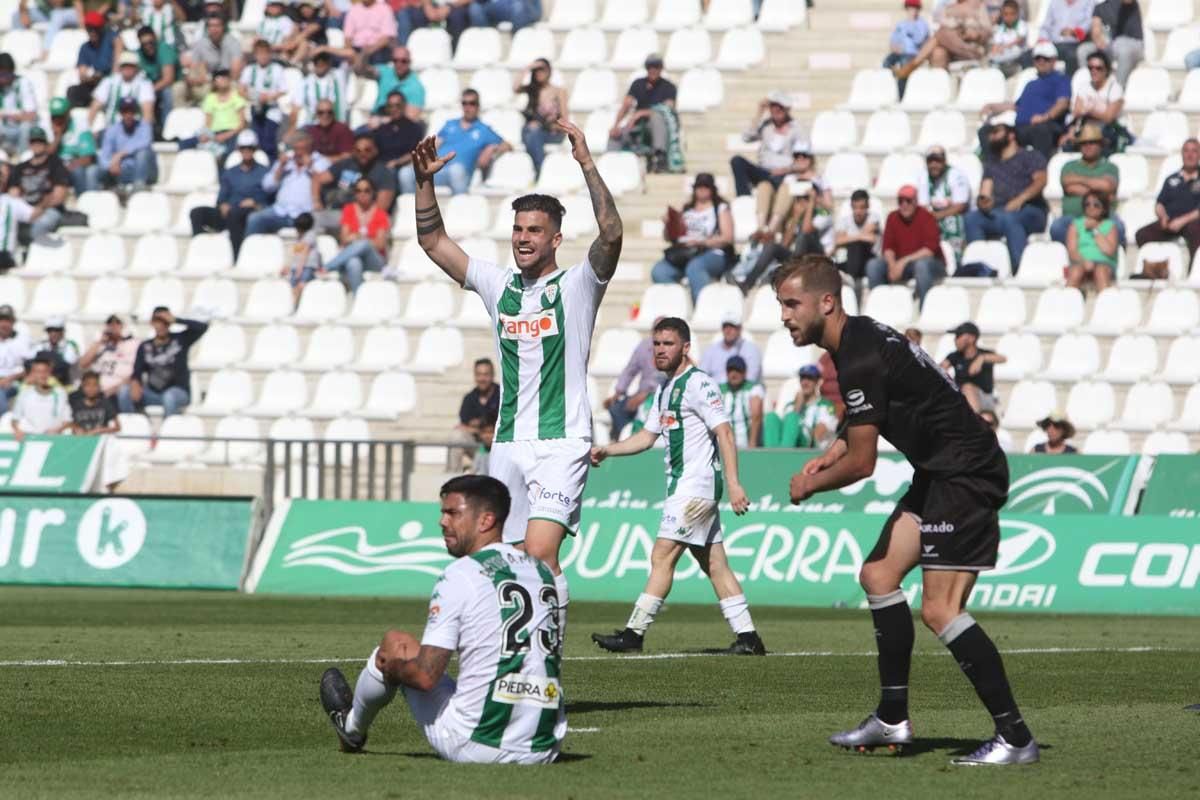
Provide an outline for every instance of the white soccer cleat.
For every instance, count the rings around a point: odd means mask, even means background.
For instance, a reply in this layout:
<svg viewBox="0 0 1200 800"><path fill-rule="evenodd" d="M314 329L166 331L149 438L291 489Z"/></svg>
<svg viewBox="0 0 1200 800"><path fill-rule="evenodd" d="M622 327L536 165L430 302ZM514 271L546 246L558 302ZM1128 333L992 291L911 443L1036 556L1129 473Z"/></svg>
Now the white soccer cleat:
<svg viewBox="0 0 1200 800"><path fill-rule="evenodd" d="M900 753L913 741L913 729L910 721L906 720L896 724L885 723L873 712L854 729L833 734L829 740L831 744L860 752L868 752L885 746L891 752Z"/></svg>
<svg viewBox="0 0 1200 800"><path fill-rule="evenodd" d="M1040 761L1040 752L1036 741L1031 739L1029 743L1022 747L1017 747L1007 742L998 732L993 738L985 742L976 750L969 755L951 760L952 764L960 766L1005 765L1030 764Z"/></svg>

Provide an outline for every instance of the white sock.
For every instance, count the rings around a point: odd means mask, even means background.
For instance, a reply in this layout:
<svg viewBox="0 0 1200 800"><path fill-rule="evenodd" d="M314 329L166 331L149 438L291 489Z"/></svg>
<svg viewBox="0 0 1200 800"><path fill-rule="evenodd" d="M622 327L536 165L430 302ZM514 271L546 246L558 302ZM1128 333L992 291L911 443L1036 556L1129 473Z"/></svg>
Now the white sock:
<svg viewBox="0 0 1200 800"><path fill-rule="evenodd" d="M636 602L626 627L643 636L648 627L652 624L664 601L665 600L642 592Z"/></svg>
<svg viewBox="0 0 1200 800"><path fill-rule="evenodd" d="M755 629L744 593L720 600L719 605L724 616L735 634L753 632Z"/></svg>
<svg viewBox="0 0 1200 800"><path fill-rule="evenodd" d="M568 582L564 572L555 576L555 586L559 604L559 615L558 613L560 643L565 643L565 638L567 618L567 611L569 600Z"/></svg>
<svg viewBox="0 0 1200 800"><path fill-rule="evenodd" d="M359 674L355 689L352 709L345 720L345 727L348 732L356 734L365 734L379 711L391 702L398 688L386 685L381 672L375 664L375 660L378 649L376 647L369 658L365 667Z"/></svg>

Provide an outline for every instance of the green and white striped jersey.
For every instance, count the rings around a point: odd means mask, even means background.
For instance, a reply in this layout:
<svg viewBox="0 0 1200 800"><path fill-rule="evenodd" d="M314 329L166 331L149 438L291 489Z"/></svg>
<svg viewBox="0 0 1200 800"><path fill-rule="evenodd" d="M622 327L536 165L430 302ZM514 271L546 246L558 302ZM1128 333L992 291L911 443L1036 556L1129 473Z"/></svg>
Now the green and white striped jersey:
<svg viewBox="0 0 1200 800"><path fill-rule="evenodd" d="M470 258L464 287L479 294L491 317L500 360L500 409L495 431L495 442L561 439L566 438L592 440L591 404L587 393L587 368L597 311L608 284L599 280L587 259L567 270L557 270L527 285L518 270L504 270L494 264Z"/></svg>
<svg viewBox="0 0 1200 800"><path fill-rule="evenodd" d="M561 651L558 626L558 600L552 573L544 563L507 544L495 543L448 565L433 590L422 644L456 651L459 657L458 684L445 717L464 739L511 752L546 752L565 737L567 722L561 684Z"/></svg>
<svg viewBox="0 0 1200 800"><path fill-rule="evenodd" d="M292 102L298 107L306 111L309 122L316 122L316 107L321 100L330 100L333 105L335 119L344 123L348 123L350 100L345 72L340 69L330 69L323 77L311 72L295 85L292 95Z"/></svg>
<svg viewBox="0 0 1200 800"><path fill-rule="evenodd" d="M19 245L18 240L18 223L29 222L34 209L24 199L3 193L0 197L0 250L7 252L16 257Z"/></svg>
<svg viewBox="0 0 1200 800"><path fill-rule="evenodd" d="M645 430L661 435L666 441L665 459L667 479L667 498L676 495L694 498L719 500L723 492L722 470L713 430L721 424L729 421L716 383L704 372L692 366L681 374L669 380L659 388L654 397L655 412L645 421Z"/></svg>
<svg viewBox="0 0 1200 800"><path fill-rule="evenodd" d="M785 446L807 447L826 447L836 435L839 425L836 410L832 403L818 395L799 409L795 407L794 401L787 403L784 413L796 413L800 421L798 442L794 443L785 443ZM826 430L825 438L818 442L814 436L817 425L823 425Z"/></svg>
<svg viewBox="0 0 1200 800"><path fill-rule="evenodd" d="M736 390L732 389L727 382L720 385L720 391L733 428L735 442L738 448L750 448L749 435L751 416L750 400L754 398L765 400L766 395L765 388L758 382L746 381Z"/></svg>

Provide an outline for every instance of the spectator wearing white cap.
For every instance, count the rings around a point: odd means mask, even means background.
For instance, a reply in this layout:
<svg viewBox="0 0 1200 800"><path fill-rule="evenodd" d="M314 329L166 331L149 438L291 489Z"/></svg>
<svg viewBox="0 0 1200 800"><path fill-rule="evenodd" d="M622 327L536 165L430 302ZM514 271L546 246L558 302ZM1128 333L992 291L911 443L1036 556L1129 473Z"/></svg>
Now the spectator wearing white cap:
<svg viewBox="0 0 1200 800"><path fill-rule="evenodd" d="M738 355L745 361L745 379L752 382L760 382L762 375L762 354L758 347L742 335L742 318L740 312L728 311L721 317L721 338L707 347L701 357L699 368L711 376L719 377L726 375L726 365L730 358Z"/></svg>
<svg viewBox="0 0 1200 800"><path fill-rule="evenodd" d="M1081 42L1086 40L1091 31L1093 12L1096 5L1095 0L1050 0L1038 33L1039 43L1043 40L1055 49L1055 58L1066 63L1066 75L1073 75L1077 67L1077 50ZM1025 67L1031 66L1027 58Z"/></svg>
<svg viewBox="0 0 1200 800"><path fill-rule="evenodd" d="M804 140L801 125L789 115L793 100L787 92L773 91L759 103L756 113L749 127L742 135L745 142L759 142L757 164L740 155L732 157L730 164L735 183L735 191L738 196L749 195L760 183L767 182L773 188L777 189L785 177L795 172L793 152L795 145ZM758 224L761 228L766 224L769 208L760 203L758 214Z"/></svg>
<svg viewBox="0 0 1200 800"><path fill-rule="evenodd" d="M770 268L791 258L809 254L826 254L826 249L822 241L822 230L817 224L821 219L816 210L817 198L813 184L808 181L794 181L787 184L782 191L787 191L792 200L790 209L781 226L782 232L778 238L773 234L757 232L751 238L762 247L751 271L738 282L744 292L748 292L764 276L774 271Z"/></svg>
<svg viewBox="0 0 1200 800"><path fill-rule="evenodd" d="M1033 63L1037 73L1036 77L1027 83L1015 103L993 103L984 105L981 111L984 119L1010 111L1014 112L1013 122L1019 145L1033 147L1048 160L1058 148L1058 143L1065 130L1065 121L1069 111L1072 91L1070 78L1055 69L1056 49L1050 42L1039 42L1033 49ZM990 124L980 128L980 143L986 160L989 156L988 143Z"/></svg>
<svg viewBox="0 0 1200 800"><path fill-rule="evenodd" d="M62 387L70 387L74 381L74 372L80 357L80 351L76 341L65 338L65 319L61 316L54 316L46 319L44 326L46 337L34 345L35 353L49 357L52 364L52 375Z"/></svg>
<svg viewBox="0 0 1200 800"><path fill-rule="evenodd" d="M732 252L734 239L733 219L729 205L718 193L714 177L709 173L700 173L695 178L691 198L679 213L670 208L664 218L664 238L671 244L664 252L664 257L651 268L651 278L656 283L678 283L686 276L694 303L705 285L720 278L733 264Z"/></svg>
<svg viewBox="0 0 1200 800"><path fill-rule="evenodd" d="M756 188L757 206L760 211L764 208L770 209L765 226L759 228L759 233L782 234L784 221L793 209L793 184L804 182L811 184L814 200L814 223L823 236L832 223L831 216L834 208L832 193L816 169L816 162L810 142L805 139L798 139L792 145L792 171L782 180L777 191L769 182L761 182Z"/></svg>
<svg viewBox="0 0 1200 800"><path fill-rule="evenodd" d="M69 428L72 420L70 406L66 391L52 379L52 361L48 354L37 354L29 365L29 370L13 403L11 424L14 437L19 442L28 434L58 434Z"/></svg>
<svg viewBox="0 0 1200 800"><path fill-rule="evenodd" d="M240 132L235 141L241 160L221 173L216 207L201 206L191 209L190 214L193 235L208 232L228 231L235 258L245 237L246 219L255 211L267 205L269 197L262 185L268 169L255 160L258 140L254 131L246 129Z"/></svg>
<svg viewBox="0 0 1200 800"><path fill-rule="evenodd" d="M92 96L92 100L88 113L88 123L90 127L97 115L101 115L105 126L110 126L118 122L122 106L128 98L136 103L142 118L153 124L156 98L153 83L141 73L139 58L136 52L126 50L117 60L117 68L115 72L101 80Z"/></svg>
<svg viewBox="0 0 1200 800"><path fill-rule="evenodd" d="M1020 147L1017 141L1014 111L1006 111L992 118L987 145L992 155L985 167L975 209L964 217L964 226L967 243L988 238L1004 238L1008 249L1013 273L1017 272L1029 235L1045 230L1047 219L1047 207L1043 194L1047 181L1047 160L1038 151Z"/></svg>
<svg viewBox="0 0 1200 800"><path fill-rule="evenodd" d="M942 240L950 243L957 256L961 256L965 239L965 231L963 225L963 215L969 210L971 198L970 181L962 171L948 164L944 147L934 144L926 152L925 157L927 169L926 176L917 184L919 205L928 208L938 222Z"/></svg>
<svg viewBox="0 0 1200 800"><path fill-rule="evenodd" d="M26 362L35 355L33 344L27 335L15 329L15 314L11 305L3 304L0 308L0 416L9 410L10 399L16 394L21 380L25 375Z"/></svg>

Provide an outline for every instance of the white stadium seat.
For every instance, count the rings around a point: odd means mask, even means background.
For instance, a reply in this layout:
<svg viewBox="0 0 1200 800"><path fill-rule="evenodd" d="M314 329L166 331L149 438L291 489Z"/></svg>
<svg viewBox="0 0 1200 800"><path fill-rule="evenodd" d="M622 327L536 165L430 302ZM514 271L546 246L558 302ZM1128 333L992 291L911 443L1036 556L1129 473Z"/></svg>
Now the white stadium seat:
<svg viewBox="0 0 1200 800"><path fill-rule="evenodd" d="M121 227L122 232L130 234L152 233L164 230L168 227L170 204L168 196L160 191L139 191L130 195L127 202L123 225Z"/></svg>
<svg viewBox="0 0 1200 800"><path fill-rule="evenodd" d="M493 325L488 311L479 295L473 292L463 293L463 301L459 313L451 322L456 327L462 329L490 329Z"/></svg>
<svg viewBox="0 0 1200 800"><path fill-rule="evenodd" d="M1086 455L1127 455L1133 452L1129 436L1123 431L1107 430L1094 430L1086 437L1081 448L1081 452Z"/></svg>
<svg viewBox="0 0 1200 800"><path fill-rule="evenodd" d="M354 417L340 417L331 420L324 431L323 438L326 442L335 441L360 441L365 442L371 440L369 425L365 419ZM368 458L369 445L343 444L339 446L326 444L324 448L324 458L327 465L336 465L339 459L343 466L351 464L354 451L358 450L358 458L364 460Z"/></svg>
<svg viewBox="0 0 1200 800"><path fill-rule="evenodd" d="M1110 161L1118 168L1120 177L1118 191L1118 198L1125 199L1145 193L1149 190L1149 169L1146 158L1139 154L1119 153L1111 156Z"/></svg>
<svg viewBox="0 0 1200 800"><path fill-rule="evenodd" d="M935 110L925 114L915 147L923 153L932 146L938 145L949 152L959 149L968 143L967 127L965 117L960 110Z"/></svg>
<svg viewBox="0 0 1200 800"><path fill-rule="evenodd" d="M223 368L213 374L208 383L202 401L190 407L191 412L202 415L219 416L240 411L250 405L253 400L251 378L249 373L242 369Z"/></svg>
<svg viewBox="0 0 1200 800"><path fill-rule="evenodd" d="M253 283L240 316L243 321L254 323L266 323L287 317L292 313L294 304L292 289L286 280L275 278L265 278Z"/></svg>
<svg viewBox="0 0 1200 800"><path fill-rule="evenodd" d="M3 303L12 307L19 320L25 308L26 292L23 280L18 276L11 274L0 274L0 297Z"/></svg>
<svg viewBox="0 0 1200 800"><path fill-rule="evenodd" d="M1027 311L1024 293L1019 288L994 286L985 290L979 302L978 311L974 319L983 334L1000 335L1019 328L1025 324Z"/></svg>
<svg viewBox="0 0 1200 800"><path fill-rule="evenodd" d="M522 152L508 152L502 154L493 162L490 174L483 184L486 191L495 194L504 194L523 191L532 187L535 181L534 168L529 156Z"/></svg>
<svg viewBox="0 0 1200 800"><path fill-rule="evenodd" d="M648 27L632 27L637 23L629 22L630 27L622 26L615 42L609 64L614 69L629 70L643 69L645 58L650 54L659 52L659 36L653 29ZM628 5L628 0L609 0L609 6Z"/></svg>
<svg viewBox="0 0 1200 800"><path fill-rule="evenodd" d="M395 283L388 281L373 281L365 288L356 293L350 310L343 322L355 326L373 326L393 321L400 316L400 291Z"/></svg>
<svg viewBox="0 0 1200 800"><path fill-rule="evenodd" d="M698 25L701 21L702 10L700 0L658 0L652 25L659 31L673 31L680 28Z"/></svg>
<svg viewBox="0 0 1200 800"><path fill-rule="evenodd" d="M1085 328L1087 332L1099 335L1117 335L1131 330L1137 327L1141 320L1142 310L1140 294L1135 289L1110 286L1097 294L1090 319Z"/></svg>
<svg viewBox="0 0 1200 800"><path fill-rule="evenodd" d="M1186 74L1177 99L1173 107L1181 111L1190 112L1200 110L1200 71L1192 70Z"/></svg>
<svg viewBox="0 0 1200 800"><path fill-rule="evenodd" d="M974 68L965 72L961 78L955 107L965 112L977 112L985 105L991 103L1001 103L1005 101L1006 81L1002 72L995 68Z"/></svg>
<svg viewBox="0 0 1200 800"><path fill-rule="evenodd" d="M78 262L70 272L78 276L92 276L105 275L123 269L127 262L124 241L122 237L109 233L96 233L88 236L80 246Z"/></svg>
<svg viewBox="0 0 1200 800"><path fill-rule="evenodd" d="M1150 431L1166 424L1173 419L1175 410L1174 393L1168 384L1157 382L1139 382L1132 386L1126 396L1123 411L1117 426L1128 431Z"/></svg>
<svg viewBox="0 0 1200 800"><path fill-rule="evenodd" d="M889 200L893 199L902 186L917 184L926 174L924 158L918 154L889 152L881 163L872 192L877 197Z"/></svg>
<svg viewBox="0 0 1200 800"><path fill-rule="evenodd" d="M1063 382L1080 380L1097 372L1100 367L1100 353L1098 340L1089 334L1076 334L1068 333L1059 337L1055 342L1050 357L1049 363L1041 376L1045 380Z"/></svg>
<svg viewBox="0 0 1200 800"><path fill-rule="evenodd" d="M167 276L157 276L149 279L144 283L134 312L138 319L147 320L151 318L154 308L158 306L165 306L173 310L183 310L185 303L185 292L183 282L178 278Z"/></svg>
<svg viewBox="0 0 1200 800"><path fill-rule="evenodd" d="M1183 289L1165 289L1156 293L1147 321L1141 331L1154 335L1181 335L1200 325L1200 299L1195 291Z"/></svg>
<svg viewBox="0 0 1200 800"><path fill-rule="evenodd" d="M204 369L218 369L238 364L245 360L247 347L245 333L241 325L223 322L214 322L199 341L192 359L192 367Z"/></svg>
<svg viewBox="0 0 1200 800"><path fill-rule="evenodd" d="M683 28L675 31L670 35L663 58L666 70L681 71L708 63L712 60L713 54L710 34L702 28Z"/></svg>
<svg viewBox="0 0 1200 800"><path fill-rule="evenodd" d="M601 333L592 351L590 370L591 374L606 378L615 377L624 369L632 353L643 337L638 331L627 328L608 328Z"/></svg>
<svg viewBox="0 0 1200 800"><path fill-rule="evenodd" d="M1174 430L1194 432L1200 432L1200 383L1195 383L1189 390L1184 401L1182 411L1177 419L1169 423L1168 427Z"/></svg>
<svg viewBox="0 0 1200 800"><path fill-rule="evenodd" d="M1179 110L1161 110L1152 112L1146 117L1140 132L1132 146L1128 147L1129 152L1139 153L1162 154L1169 152L1178 152L1184 140L1190 135L1186 115ZM1121 180L1125 177L1122 173Z"/></svg>
<svg viewBox="0 0 1200 800"><path fill-rule="evenodd" d="M211 444L198 458L201 463L241 465L260 462L264 452L263 444L257 442L221 441L223 439L261 439L261 430L258 421L250 417L230 415L218 419L213 430Z"/></svg>
<svg viewBox="0 0 1200 800"><path fill-rule="evenodd" d="M744 299L741 290L734 285L714 282L707 285L700 292L690 320L693 330L705 332L719 330L722 319L729 312L736 313L740 318Z"/></svg>
<svg viewBox="0 0 1200 800"><path fill-rule="evenodd" d="M1078 289L1062 288L1048 288L1040 294L1032 319L1027 326L1029 332L1045 335L1050 334L1062 334L1080 327L1083 321L1084 307L1082 296Z"/></svg>
<svg viewBox="0 0 1200 800"><path fill-rule="evenodd" d="M169 112L163 126L163 136L167 139L178 139L194 137L205 126L205 119L204 112L197 106L195 107L176 107Z"/></svg>
<svg viewBox="0 0 1200 800"><path fill-rule="evenodd" d="M451 318L454 314L456 289L452 288L449 283L439 282L421 282L412 287L404 312L401 318L404 324L413 327L422 327L437 324Z"/></svg>
<svg viewBox="0 0 1200 800"><path fill-rule="evenodd" d="M231 272L231 277L253 280L261 278L277 276L284 264L284 248L282 238L273 234L253 234L245 238L239 251L237 260Z"/></svg>
<svg viewBox="0 0 1200 800"><path fill-rule="evenodd" d="M776 330L768 339L763 352L763 374L765 378L777 379L794 377L801 366L817 363L821 352L813 345L797 348L787 330Z"/></svg>
<svg viewBox="0 0 1200 800"><path fill-rule="evenodd" d="M1057 392L1051 382L1022 380L1014 385L1009 395L1002 421L1004 427L1012 429L1025 429L1034 427L1037 422L1053 412L1057 405Z"/></svg>
<svg viewBox="0 0 1200 800"><path fill-rule="evenodd" d="M785 32L795 25L803 25L807 18L807 8L805 4L789 0L763 0L756 24L761 31Z"/></svg>
<svg viewBox="0 0 1200 800"><path fill-rule="evenodd" d="M584 26L590 25L597 20L597 0L570 0L570 2L555 2L547 21L551 30L569 33ZM564 52L569 49L564 44Z"/></svg>
<svg viewBox="0 0 1200 800"><path fill-rule="evenodd" d="M69 240L64 239L56 243L48 242L33 242L30 246L27 254L25 263L20 269L21 274L29 277L50 275L69 271L74 262L73 255L74 249Z"/></svg>
<svg viewBox="0 0 1200 800"><path fill-rule="evenodd" d="M926 294L916 327L924 331L944 332L971 318L968 290L960 286L935 285Z"/></svg>
<svg viewBox="0 0 1200 800"><path fill-rule="evenodd" d="M79 302L78 287L76 281L69 276L51 275L41 279L35 287L30 304L26 311L26 316L41 320L53 316L69 316L77 309Z"/></svg>
<svg viewBox="0 0 1200 800"><path fill-rule="evenodd" d="M1016 285L1029 288L1047 287L1056 284L1061 284L1064 278L1064 269L1069 265L1069 255L1064 245L1051 241L1031 241L1027 246L1022 255L1020 267L1014 280Z"/></svg>
<svg viewBox="0 0 1200 800"><path fill-rule="evenodd" d="M188 240L188 246L180 272L189 276L207 276L233 268L233 250L228 236L223 233L201 233Z"/></svg>
<svg viewBox="0 0 1200 800"><path fill-rule="evenodd" d="M294 319L301 323L322 323L338 319L346 312L346 292L341 282L337 280L314 280L305 285L294 314Z"/></svg>
<svg viewBox="0 0 1200 800"><path fill-rule="evenodd" d="M907 113L897 110L880 110L874 112L868 119L858 149L865 153L877 155L890 154L909 145L911 141L911 130Z"/></svg>
<svg viewBox="0 0 1200 800"><path fill-rule="evenodd" d="M18 70L28 66L37 61L42 56L42 33L31 30L13 30L6 33L0 41L0 51L9 53L12 57Z"/></svg>
<svg viewBox="0 0 1200 800"><path fill-rule="evenodd" d="M479 69L500 63L502 55L502 41L498 30L492 27L468 27L460 36L452 63L455 68L461 70L472 70ZM428 107L435 107L431 103Z"/></svg>
<svg viewBox="0 0 1200 800"><path fill-rule="evenodd" d="M1172 85L1168 71L1160 67L1142 66L1136 68L1129 77L1125 90L1125 111L1152 111L1163 107L1168 103Z"/></svg>
<svg viewBox="0 0 1200 800"><path fill-rule="evenodd" d="M321 372L345 366L354 360L354 337L350 329L343 325L326 325L318 326L310 335L303 359L299 362L299 368L306 371L317 371Z"/></svg>
<svg viewBox="0 0 1200 800"><path fill-rule="evenodd" d="M149 418L144 414L136 413L118 415L121 431L118 435L118 441L126 457L135 459L143 456L149 452L152 444L150 437L152 432Z"/></svg>
<svg viewBox="0 0 1200 800"><path fill-rule="evenodd" d="M439 373L460 364L464 357L464 346L462 333L454 328L435 326L422 330L410 367L411 371Z"/></svg>
<svg viewBox="0 0 1200 800"><path fill-rule="evenodd" d="M836 153L855 147L858 141L856 120L854 114L849 111L824 110L818 113L812 124L811 137L811 144L814 154L825 155Z"/></svg>
<svg viewBox="0 0 1200 800"><path fill-rule="evenodd" d="M706 29L713 31L724 31L741 26L750 25L754 20L754 11L750 0L711 0L704 15L703 24Z"/></svg>
<svg viewBox="0 0 1200 800"><path fill-rule="evenodd" d="M556 66L562 69L581 69L604 64L607 59L607 45L604 32L596 27L578 27L567 32ZM576 5L578 3L558 3L555 7Z"/></svg>
<svg viewBox="0 0 1200 800"><path fill-rule="evenodd" d="M864 69L857 72L854 77L849 97L844 106L847 110L865 112L893 106L897 103L898 95L895 79L891 71L886 69Z"/></svg>
<svg viewBox="0 0 1200 800"><path fill-rule="evenodd" d="M686 319L689 315L689 297L686 289L680 284L651 284L645 288L640 304L638 316L633 325L639 330L648 331L658 316L670 316Z"/></svg>
<svg viewBox="0 0 1200 800"><path fill-rule="evenodd" d="M556 50L553 32L547 27L543 25L522 28L514 34L506 62L506 66L513 70L523 68L536 59L543 58L553 63L556 58Z"/></svg>
<svg viewBox="0 0 1200 800"><path fill-rule="evenodd" d="M882 285L870 290L865 303L863 314L901 331L911 324L915 305L912 292L906 285Z"/></svg>
<svg viewBox="0 0 1200 800"><path fill-rule="evenodd" d="M408 413L414 410L417 404L417 387L412 375L405 372L388 371L380 373L373 381L367 399L360 414L369 419L395 419L401 414Z"/></svg>
<svg viewBox="0 0 1200 800"><path fill-rule="evenodd" d="M86 31L81 28L72 28L68 29L60 29L51 43L49 52L40 66L47 71L74 70L77 63L80 47L87 39ZM44 94L40 96L40 102L48 102L48 98Z"/></svg>
<svg viewBox="0 0 1200 800"><path fill-rule="evenodd" d="M298 412L307 405L308 387L304 374L298 371L287 369L278 369L267 374L261 385L257 402L245 410L249 415L259 417L277 417Z"/></svg>
<svg viewBox="0 0 1200 800"><path fill-rule="evenodd" d="M1154 338L1146 334L1130 335L1120 335L1112 342L1107 365L1100 377L1107 381L1117 383L1134 383L1148 378L1158 370L1158 348Z"/></svg>
<svg viewBox="0 0 1200 800"><path fill-rule="evenodd" d="M904 96L899 105L906 110L924 112L946 107L951 101L953 94L953 84L949 74L945 69L935 68L927 68L915 70L908 79Z"/></svg>
<svg viewBox="0 0 1200 800"><path fill-rule="evenodd" d="M1191 385L1200 383L1200 358L1195 357L1200 350L1200 336L1181 336L1174 339L1169 347L1164 363L1163 370L1157 379L1179 385Z"/></svg>
<svg viewBox="0 0 1200 800"><path fill-rule="evenodd" d="M1148 0L1145 19L1146 25L1154 31L1169 31L1175 28L1191 23L1194 17L1194 10L1193 3L1188 0Z"/></svg>
<svg viewBox="0 0 1200 800"><path fill-rule="evenodd" d="M198 415L186 414L177 414L164 418L158 432L157 444L145 457L152 463L175 465L181 462L187 462L198 458L205 448L207 442L204 422ZM173 440L169 437L190 437L185 440Z"/></svg>
<svg viewBox="0 0 1200 800"><path fill-rule="evenodd" d="M1194 452L1190 445L1187 435L1180 432L1156 431L1151 433L1144 439L1141 451L1143 455L1151 456L1168 454L1183 455L1190 454Z"/></svg>
<svg viewBox="0 0 1200 800"><path fill-rule="evenodd" d="M354 369L358 371L372 371L377 372L392 369L403 364L408 360L409 353L408 334L401 326L377 325L367 331L363 341L359 358L354 363Z"/></svg>
<svg viewBox="0 0 1200 800"><path fill-rule="evenodd" d="M305 416L317 418L330 418L354 412L363 405L363 392L361 380L356 373L345 371L330 371L324 373L319 379L311 402L305 410Z"/></svg>
<svg viewBox="0 0 1200 800"><path fill-rule="evenodd" d="M80 320L92 322L102 322L113 314L125 317L133 307L133 294L129 283L124 277L106 276L97 278L91 281L83 306L77 315Z"/></svg>
<svg viewBox="0 0 1200 800"><path fill-rule="evenodd" d="M417 240L413 238L408 240L401 249L397 263L398 279L406 281L418 281L438 278L443 275L441 271L426 254Z"/></svg>
<svg viewBox="0 0 1200 800"><path fill-rule="evenodd" d="M88 216L88 227L93 230L110 232L117 227L120 216L120 205L115 193L108 191L85 191L77 198L76 209Z"/></svg>
<svg viewBox="0 0 1200 800"><path fill-rule="evenodd" d="M979 262L987 265L996 271L1000 278L1011 276L1011 259L1006 245L1001 241L979 240L966 244L960 261L964 264Z"/></svg>
<svg viewBox="0 0 1200 800"><path fill-rule="evenodd" d="M582 173L575 164L573 156L569 152L557 151L551 151L546 154L542 169L535 188L537 192L558 196L577 192L585 188ZM508 214L501 215L508 221Z"/></svg>
<svg viewBox="0 0 1200 800"><path fill-rule="evenodd" d="M681 112L701 113L712 108L720 106L724 99L724 85L722 75L717 69L709 67L695 67L687 70L680 79L677 100L677 109Z"/></svg>
<svg viewBox="0 0 1200 800"><path fill-rule="evenodd" d="M630 152L605 152L597 160L597 168L612 193L616 196L640 189L642 184L641 164L637 156Z"/></svg>
<svg viewBox="0 0 1200 800"><path fill-rule="evenodd" d="M166 191L184 194L190 191L206 188L218 184L218 172L215 158L206 150L185 150L176 154L173 160L169 178L164 187Z"/></svg>
<svg viewBox="0 0 1200 800"><path fill-rule="evenodd" d="M752 332L772 332L778 330L781 324L780 319L780 307L773 289L769 286L762 286L756 290L750 303L750 308L744 322L745 329Z"/></svg>
<svg viewBox="0 0 1200 800"><path fill-rule="evenodd" d="M438 28L426 27L414 30L410 36L407 45L411 55L413 69L420 70L430 67L441 66L451 62L451 37L445 30Z"/></svg>
<svg viewBox="0 0 1200 800"><path fill-rule="evenodd" d="M823 180L833 193L838 196L846 196L859 189L869 189L871 185L870 171L866 157L860 153L839 152L834 154L826 163L823 175Z"/></svg>
<svg viewBox="0 0 1200 800"><path fill-rule="evenodd" d="M1023 379L1039 372L1043 364L1042 348L1038 336L1028 333L1009 332L1001 336L996 345L996 352L1005 355L1007 359L1006 363L995 365L994 374L997 379L1010 381Z"/></svg>
<svg viewBox="0 0 1200 800"><path fill-rule="evenodd" d="M729 30L723 37L718 50L715 66L723 70L741 70L756 66L765 61L766 55L765 43L761 31L753 26Z"/></svg>
<svg viewBox="0 0 1200 800"><path fill-rule="evenodd" d="M1144 263L1166 260L1168 264L1168 273L1171 280L1180 281L1185 278L1186 267L1183 253L1178 245L1170 242L1150 242L1138 249L1136 267L1133 274L1142 274Z"/></svg>
<svg viewBox="0 0 1200 800"><path fill-rule="evenodd" d="M494 66L486 66L475 71L468 80L468 85L479 93L482 106L490 110L502 107L509 107L513 105L514 97L512 78L508 70L502 67Z"/></svg>
<svg viewBox="0 0 1200 800"><path fill-rule="evenodd" d="M1088 430L1100 428L1111 422L1116 412L1115 392L1110 384L1104 381L1082 381L1073 385L1068 395L1065 411L1068 419L1078 428Z"/></svg>
<svg viewBox="0 0 1200 800"><path fill-rule="evenodd" d="M299 360L301 353L299 336L294 326L282 324L271 324L260 328L255 338L252 351L246 365L256 369L274 369L294 364Z"/></svg>

